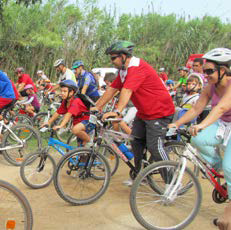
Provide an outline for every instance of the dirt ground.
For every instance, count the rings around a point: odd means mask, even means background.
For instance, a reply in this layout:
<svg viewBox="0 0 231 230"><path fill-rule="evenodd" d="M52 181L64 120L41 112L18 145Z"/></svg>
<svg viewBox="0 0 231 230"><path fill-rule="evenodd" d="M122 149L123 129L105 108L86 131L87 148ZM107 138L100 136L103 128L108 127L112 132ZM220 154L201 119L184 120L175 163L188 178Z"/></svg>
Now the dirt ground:
<svg viewBox="0 0 231 230"><path fill-rule="evenodd" d="M8 165L1 155L0 158L0 171L1 179L9 181L16 186L25 194L29 201L33 210L34 222L34 230L70 230L74 229L115 230L139 230L143 229L135 219L130 211L129 198L130 188L123 185L122 181L127 179L128 169L126 165L121 162L119 169L115 176L111 180L110 187L103 197L93 204L85 206L72 206L68 204L59 197L56 192L53 183L46 188L38 190L34 190L27 187L23 183L19 174L19 169L20 168ZM185 229L194 230L200 230L204 229L208 230L217 228L212 225L212 219L221 214L226 204L217 204L213 202L211 197L212 187L206 180L201 179L203 192L203 202L199 214L193 222Z"/></svg>

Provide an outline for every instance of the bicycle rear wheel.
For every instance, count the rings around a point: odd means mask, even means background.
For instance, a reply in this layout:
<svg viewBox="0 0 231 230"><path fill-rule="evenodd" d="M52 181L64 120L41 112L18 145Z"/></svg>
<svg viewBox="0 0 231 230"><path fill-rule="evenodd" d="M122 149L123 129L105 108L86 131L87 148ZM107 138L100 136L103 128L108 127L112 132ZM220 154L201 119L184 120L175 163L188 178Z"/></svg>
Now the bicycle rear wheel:
<svg viewBox="0 0 231 230"><path fill-rule="evenodd" d="M89 204L99 199L106 191L108 187L110 180L110 168L108 163L106 159L102 155L93 153L86 148L78 148L77 150L73 150L68 154L63 156L59 162L56 169L54 176L54 182L55 188L58 194L63 200L72 204L73 205L84 205Z"/></svg>
<svg viewBox="0 0 231 230"><path fill-rule="evenodd" d="M190 224L197 214L200 207L202 196L201 187L198 180L194 175L190 169L186 168L182 175L180 173L179 169L180 165L178 162L170 161L163 161L161 162L153 163L147 167L138 175L133 184L130 196L130 204L132 212L138 222L147 229L154 230L165 230L163 229L173 230L184 229L189 224ZM185 191L185 186L186 188L189 180L191 182L191 186ZM156 174L156 171L165 172L165 176L161 175L160 173ZM179 184L176 183L180 175L182 178Z"/></svg>
<svg viewBox="0 0 231 230"><path fill-rule="evenodd" d="M2 151L3 153L4 158L11 164L12 164L16 166L20 166L25 158L28 154L35 151L40 148L41 148L41 139L39 134L33 127L29 125L21 124L22 125L17 125L12 127L11 130L23 143L23 147L17 147L11 148L14 146L19 145L19 143L13 135L12 133L8 132L5 133L3 137L2 146L2 147L6 149Z"/></svg>
<svg viewBox="0 0 231 230"><path fill-rule="evenodd" d="M33 221L33 216L31 207L28 201L21 191L14 186L7 182L0 180L0 208L1 212L0 219L0 229L17 229L30 230L32 229Z"/></svg>
<svg viewBox="0 0 231 230"><path fill-rule="evenodd" d="M38 153L33 153L27 156L25 160L23 162L20 168L20 175L24 183L28 186L34 189L36 189L43 188L47 186L52 182L54 173L56 166L55 160L47 153L42 153L36 152Z"/></svg>

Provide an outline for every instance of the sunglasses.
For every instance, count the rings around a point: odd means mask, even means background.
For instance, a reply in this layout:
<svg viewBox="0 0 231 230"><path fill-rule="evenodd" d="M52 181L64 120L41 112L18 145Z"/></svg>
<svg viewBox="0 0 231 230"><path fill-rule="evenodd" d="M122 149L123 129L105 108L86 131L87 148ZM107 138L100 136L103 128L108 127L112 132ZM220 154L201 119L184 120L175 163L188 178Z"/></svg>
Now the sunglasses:
<svg viewBox="0 0 231 230"><path fill-rule="evenodd" d="M117 58L121 56L119 55L115 56L111 56L110 59L111 57L111 61L113 61Z"/></svg>
<svg viewBox="0 0 231 230"><path fill-rule="evenodd" d="M199 65L193 65L193 67L199 67Z"/></svg>
<svg viewBox="0 0 231 230"><path fill-rule="evenodd" d="M210 75L217 71L217 69L204 69L203 71L206 75Z"/></svg>

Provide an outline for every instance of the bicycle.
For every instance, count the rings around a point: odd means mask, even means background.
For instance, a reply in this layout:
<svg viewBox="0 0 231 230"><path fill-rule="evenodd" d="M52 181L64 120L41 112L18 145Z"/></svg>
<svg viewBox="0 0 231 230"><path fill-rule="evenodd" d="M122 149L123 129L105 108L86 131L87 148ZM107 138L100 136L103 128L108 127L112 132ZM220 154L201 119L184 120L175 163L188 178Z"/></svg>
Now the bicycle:
<svg viewBox="0 0 231 230"><path fill-rule="evenodd" d="M14 186L6 181L0 180L0 208L1 212L0 219L0 229L17 229L32 230L33 222L33 216L31 207L27 199L23 193L18 189Z"/></svg>
<svg viewBox="0 0 231 230"><path fill-rule="evenodd" d="M179 129L177 132L181 137L182 142L186 148L180 153L178 161L163 161L154 163L145 168L137 177L134 182L131 190L130 199L130 204L133 215L140 224L147 229L155 230L166 229L182 229L191 223L198 213L202 199L202 195L201 186L197 176L186 166L189 162L194 164L202 174L204 178L208 179L214 187L212 195L213 200L217 203L224 203L228 198L226 184L221 184L221 179L225 177L219 173L208 165L197 153L196 149L190 145L190 135L183 129ZM144 185L143 181L146 181L146 185ZM158 174L154 174L157 170Z"/></svg>
<svg viewBox="0 0 231 230"><path fill-rule="evenodd" d="M32 126L24 124L20 124L13 126L13 123L5 124L6 110L3 113L3 120L0 121L0 133L4 132L3 133L2 144L1 142L0 150L2 153L6 161L11 164L17 166L21 165L21 164L25 157L31 149L35 147L40 148L41 146L41 139L39 134Z"/></svg>

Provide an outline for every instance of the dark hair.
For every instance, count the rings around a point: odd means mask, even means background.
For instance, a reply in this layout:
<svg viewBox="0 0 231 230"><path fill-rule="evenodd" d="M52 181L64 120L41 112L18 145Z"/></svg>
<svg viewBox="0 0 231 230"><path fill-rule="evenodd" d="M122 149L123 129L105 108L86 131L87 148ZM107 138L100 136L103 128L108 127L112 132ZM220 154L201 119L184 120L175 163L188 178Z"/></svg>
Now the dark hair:
<svg viewBox="0 0 231 230"><path fill-rule="evenodd" d="M204 61L203 62L203 58L195 58L193 62L193 63L198 62L201 64L199 65L203 65Z"/></svg>
<svg viewBox="0 0 231 230"><path fill-rule="evenodd" d="M112 72L107 73L105 74L104 81L106 81L113 82L115 79L116 78L116 74Z"/></svg>

